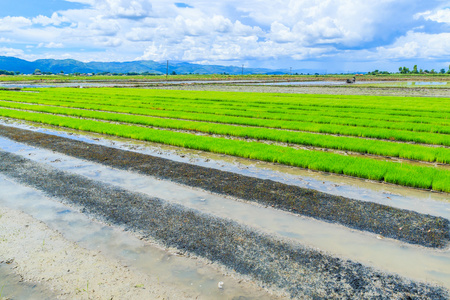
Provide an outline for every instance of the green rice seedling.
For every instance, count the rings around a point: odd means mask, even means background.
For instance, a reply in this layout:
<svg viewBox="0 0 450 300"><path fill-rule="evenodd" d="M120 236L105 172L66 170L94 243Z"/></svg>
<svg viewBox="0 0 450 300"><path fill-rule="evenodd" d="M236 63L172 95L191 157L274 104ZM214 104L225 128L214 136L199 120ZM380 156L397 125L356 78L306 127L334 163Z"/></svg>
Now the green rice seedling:
<svg viewBox="0 0 450 300"><path fill-rule="evenodd" d="M231 126L230 125L157 118L141 116L118 114L96 111L89 111L56 107L30 105L19 103L7 103L0 101L0 106L30 110L58 114L111 121L117 121L127 123L167 128L188 130L230 136L251 138L261 140L267 140L341 150L345 150L378 155L389 156L433 162L437 161L446 163L450 162L450 149L425 147L425 146L394 143L383 141L368 140L345 137L339 137L313 134L309 133L285 131L267 128L262 128Z"/></svg>
<svg viewBox="0 0 450 300"><path fill-rule="evenodd" d="M233 126L225 124L187 121L174 119L152 118L136 114L130 115L100 111L90 111L57 107L20 104L9 102L10 107L16 109L0 109L0 115L8 117L75 129L149 141L182 147L261 160L333 173L389 182L409 186L433 189L443 191L449 191L448 178L449 171L426 166L418 166L381 161L367 158L348 156L320 151L311 151L261 143L206 136L197 136L192 134L146 128L136 124L155 126L162 128L179 129L240 137L251 137L258 140L268 140L319 146L343 150L354 149L361 152L382 155L394 155L424 159L446 160L448 156L448 149L427 147L416 145L404 145L385 141L365 140L347 137L333 137L325 135L271 129L263 126L256 127ZM364 137L370 129L374 135L397 138L395 134L404 134L404 131L387 130L382 128L369 128L315 123L303 125L317 132L342 133L343 127L347 130L356 130L353 134ZM249 100L252 104L271 103L270 97L275 98L274 102L281 105L288 97L273 95L265 95L260 99L253 98ZM309 105L319 107L320 101L329 106L340 107L340 103L334 103L335 99L323 97L308 97ZM127 94L135 94L136 98L145 92L105 90L106 96L119 93L126 98ZM206 96L219 103L223 94L211 94ZM361 108L376 108L378 104L359 104ZM196 93L187 95L188 100L195 101ZM415 110L431 113L422 105ZM351 103L363 100L354 98L342 107ZM302 99L290 99L292 106ZM39 111L39 113L19 110L23 109ZM115 124L108 121L118 121L124 124ZM126 107L115 105L119 110ZM176 97L178 93L172 93L171 97ZM74 118L70 116L76 116L89 119ZM428 138L436 135L427 133ZM115 101L109 98L104 101ZM32 100L34 96L26 96ZM420 133L413 133L417 137ZM444 140L447 136L441 135ZM92 91L91 96L96 96ZM230 121L223 119L225 123Z"/></svg>

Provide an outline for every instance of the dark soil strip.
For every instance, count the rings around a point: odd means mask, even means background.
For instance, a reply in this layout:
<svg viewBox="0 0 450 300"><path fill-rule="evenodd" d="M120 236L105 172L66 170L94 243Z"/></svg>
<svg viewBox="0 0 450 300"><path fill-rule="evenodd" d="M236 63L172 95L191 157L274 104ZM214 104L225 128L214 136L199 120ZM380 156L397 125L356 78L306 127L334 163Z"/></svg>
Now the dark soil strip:
<svg viewBox="0 0 450 300"><path fill-rule="evenodd" d="M265 180L170 160L147 155L78 141L46 134L0 125L0 135L22 143L52 150L71 156L96 162L120 169L135 171L187 185L204 189L216 193L228 195L299 214L331 222L336 222L355 229L367 231L413 244L417 244L429 247L444 248L450 240L450 221L444 218L427 215L374 203L355 200L276 182L271 180Z"/></svg>
<svg viewBox="0 0 450 300"><path fill-rule="evenodd" d="M181 206L167 203L159 199L132 192L55 169L29 160L17 155L0 151L0 172L23 184L39 189L49 195L82 207L84 212L97 216L104 220L137 232L168 247L174 247L185 253L203 257L226 266L241 274L250 276L265 286L284 290L293 298L328 299L332 298L359 299L449 299L447 289L410 281L395 275L385 274L351 261L332 257L317 251L284 241L252 230L235 222L218 218L193 210L185 209Z"/></svg>

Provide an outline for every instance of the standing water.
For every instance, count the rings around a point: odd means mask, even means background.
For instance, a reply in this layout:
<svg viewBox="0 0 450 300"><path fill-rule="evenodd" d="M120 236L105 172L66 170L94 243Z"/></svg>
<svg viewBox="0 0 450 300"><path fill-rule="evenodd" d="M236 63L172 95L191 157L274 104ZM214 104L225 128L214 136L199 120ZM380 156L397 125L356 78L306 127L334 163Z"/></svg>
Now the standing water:
<svg viewBox="0 0 450 300"><path fill-rule="evenodd" d="M183 186L167 181L158 180L151 177L109 168L101 165L30 147L4 139L0 139L0 148L13 153L19 154L38 162L49 164L58 169L81 175L91 179L115 185L132 191L144 193L174 203L215 215L220 217L232 219L240 223L268 233L277 235L289 239L294 242L320 249L334 255L362 263L383 270L421 281L428 281L450 288L450 249L438 250L409 245L395 240L387 239L372 234L349 229L341 226L295 215L281 211L238 201L225 197L208 193L204 191ZM450 215L447 202L428 201L434 204L429 209L448 218ZM61 217L53 214L53 220ZM78 229L71 234L76 236Z"/></svg>

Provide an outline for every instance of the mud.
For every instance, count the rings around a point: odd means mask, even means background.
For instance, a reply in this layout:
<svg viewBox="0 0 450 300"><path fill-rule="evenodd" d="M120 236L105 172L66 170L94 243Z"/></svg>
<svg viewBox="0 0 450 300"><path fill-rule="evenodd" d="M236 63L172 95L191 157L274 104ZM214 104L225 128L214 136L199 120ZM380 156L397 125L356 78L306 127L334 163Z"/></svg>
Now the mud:
<svg viewBox="0 0 450 300"><path fill-rule="evenodd" d="M18 181L43 191L51 197L56 197L75 205L81 206L83 211L115 225L119 225L144 237L170 247L178 249L180 253L202 257L225 266L241 274L251 276L263 286L284 291L294 298L356 298L447 299L449 295L446 289L407 280L395 275L386 274L354 262L333 257L321 252L289 241L252 230L235 222L215 217L138 193L134 193L80 176L59 171L49 166L42 165L19 156L1 151L0 156L0 172Z"/></svg>
<svg viewBox="0 0 450 300"><path fill-rule="evenodd" d="M20 211L0 207L0 271L1 279L0 286L6 299L162 299L191 299L197 295L187 293L168 284L162 283L156 278L126 267L117 261L106 257L99 251L83 249L76 244L65 239L60 233L49 228L43 223Z"/></svg>
<svg viewBox="0 0 450 300"><path fill-rule="evenodd" d="M67 155L100 163L120 169L134 171L156 177L199 188L216 193L226 195L249 201L254 201L260 204L330 222L335 222L355 229L367 231L413 244L417 244L428 247L445 248L449 242L450 223L447 219L419 213L370 202L365 202L324 193L309 189L237 174L146 155L83 142L6 126L0 126L0 134L15 141L42 148L53 150Z"/></svg>

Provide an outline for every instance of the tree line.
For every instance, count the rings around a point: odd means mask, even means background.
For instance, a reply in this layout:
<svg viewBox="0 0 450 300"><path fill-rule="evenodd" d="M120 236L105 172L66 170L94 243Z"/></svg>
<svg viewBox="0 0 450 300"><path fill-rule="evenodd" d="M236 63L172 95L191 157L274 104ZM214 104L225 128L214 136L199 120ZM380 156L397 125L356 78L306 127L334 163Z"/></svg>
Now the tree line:
<svg viewBox="0 0 450 300"><path fill-rule="evenodd" d="M438 71L434 69L428 70L419 69L417 65L414 65L413 69L411 71L408 67L402 66L404 67L399 67L399 72L397 73L404 74L450 74L450 64L447 71L443 68ZM372 75L393 74L393 73L386 71L382 71L377 70L370 72L367 74Z"/></svg>

